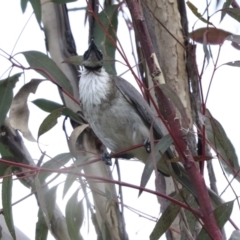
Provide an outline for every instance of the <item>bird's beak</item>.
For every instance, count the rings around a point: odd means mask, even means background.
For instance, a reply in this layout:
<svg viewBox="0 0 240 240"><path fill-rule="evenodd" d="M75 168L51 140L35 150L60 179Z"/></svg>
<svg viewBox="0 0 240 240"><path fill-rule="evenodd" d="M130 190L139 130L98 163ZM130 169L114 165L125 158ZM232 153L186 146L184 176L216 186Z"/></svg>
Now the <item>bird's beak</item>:
<svg viewBox="0 0 240 240"><path fill-rule="evenodd" d="M95 44L94 40L92 39L89 46L87 51L84 53L83 60L84 60L83 64L85 68L93 69L97 69L102 67L103 63L103 56L101 52L97 47Z"/></svg>

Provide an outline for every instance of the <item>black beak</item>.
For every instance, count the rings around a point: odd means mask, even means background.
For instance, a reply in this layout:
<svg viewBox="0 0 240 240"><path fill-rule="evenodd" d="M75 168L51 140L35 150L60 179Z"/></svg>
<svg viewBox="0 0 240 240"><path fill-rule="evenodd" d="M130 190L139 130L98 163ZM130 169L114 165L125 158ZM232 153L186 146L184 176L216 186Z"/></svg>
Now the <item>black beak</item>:
<svg viewBox="0 0 240 240"><path fill-rule="evenodd" d="M87 60L92 52L96 54L95 55L97 59L97 60L101 61L103 58L103 56L101 52L97 47L93 39L92 39L88 49L84 54L83 59L86 60Z"/></svg>

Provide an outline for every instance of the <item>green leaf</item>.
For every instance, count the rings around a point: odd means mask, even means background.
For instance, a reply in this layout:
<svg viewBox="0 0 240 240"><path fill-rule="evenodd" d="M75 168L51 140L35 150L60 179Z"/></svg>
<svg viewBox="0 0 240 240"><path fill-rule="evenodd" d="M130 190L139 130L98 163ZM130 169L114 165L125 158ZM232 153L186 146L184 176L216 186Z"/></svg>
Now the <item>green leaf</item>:
<svg viewBox="0 0 240 240"><path fill-rule="evenodd" d="M225 224L229 219L231 215L233 207L234 201L229 201L231 202L227 202L220 205L214 210L214 215L217 222L217 224L220 230L222 229ZM201 239L208 240L208 239L210 240L212 239L206 231L205 228L202 228L202 229L198 235L197 238L197 240L203 240Z"/></svg>
<svg viewBox="0 0 240 240"><path fill-rule="evenodd" d="M232 0L226 0L223 5L222 9L224 9L229 8L230 4L231 6ZM221 16L221 18L220 23L222 21L226 14L226 11L222 11Z"/></svg>
<svg viewBox="0 0 240 240"><path fill-rule="evenodd" d="M37 70L36 69L37 72L46 78L49 79L48 75L46 74L42 71L40 69L42 69L49 73L60 86L66 90L71 94L73 94L73 92L72 88L68 79L65 75L59 68L53 60L51 59L46 55L40 52L36 51L25 51L27 52L22 52L30 66L34 68L41 68Z"/></svg>
<svg viewBox="0 0 240 240"><path fill-rule="evenodd" d="M36 240L47 240L48 232L48 228L45 221L43 214L43 213L39 207L38 216L38 220L36 224L35 239Z"/></svg>
<svg viewBox="0 0 240 240"><path fill-rule="evenodd" d="M21 5L22 13L24 13L26 9L27 5L27 4L29 0L21 0Z"/></svg>
<svg viewBox="0 0 240 240"><path fill-rule="evenodd" d="M38 175L37 175L34 180L34 183L35 189L32 190L36 190L37 196L38 201L39 205L40 208L43 213L43 216L46 224L49 230L51 230L51 225L50 220L48 214L48 210L47 205L45 199L45 193L43 189L43 187L40 181L39 180Z"/></svg>
<svg viewBox="0 0 240 240"><path fill-rule="evenodd" d="M154 153L156 162L157 167L158 166L158 162L160 161L162 156L165 152L171 145L174 142L169 134L167 134L157 143L154 149ZM140 185L141 187L145 187L154 169L154 165L151 154L150 153L149 157L146 162L145 165L141 178L141 182ZM165 173L164 169L161 166L159 169ZM142 191L141 189L139 192L139 196L141 195Z"/></svg>
<svg viewBox="0 0 240 240"><path fill-rule="evenodd" d="M162 214L160 218L156 224L150 236L150 240L158 240L169 228L177 216L181 208L180 206L171 202L170 202L168 206ZM187 190L182 189L175 197L176 200L182 201L186 199L188 197L189 193Z"/></svg>
<svg viewBox="0 0 240 240"><path fill-rule="evenodd" d="M55 186L48 190L45 194L45 199L47 206L48 215L50 222L51 220L54 212L56 200L56 193L58 185Z"/></svg>
<svg viewBox="0 0 240 240"><path fill-rule="evenodd" d="M198 220L196 217L191 211L185 210L185 215L188 223L189 229L191 232L193 236L194 236L196 225L196 223ZM187 202L188 206L189 206L194 209L198 209L199 207L198 202L197 204L196 199L193 195L189 195L187 199ZM187 238L188 237L184 238L187 239ZM183 237L182 239L184 239Z"/></svg>
<svg viewBox="0 0 240 240"><path fill-rule="evenodd" d="M5 174L5 172L8 168L10 166L1 162L0 163L0 177L3 177Z"/></svg>
<svg viewBox="0 0 240 240"><path fill-rule="evenodd" d="M230 165L235 171L238 171L240 167L239 165L238 158L235 151L234 147L231 142L220 123L212 116L209 110L207 110L206 113L206 117L205 121L206 131L208 139L213 147L213 148L217 150L219 159L220 159L225 169L228 173L233 174L232 170L225 161L227 161ZM237 175L236 180L237 178L239 182L240 180L240 179Z"/></svg>
<svg viewBox="0 0 240 240"><path fill-rule="evenodd" d="M62 108L62 115L67 116L74 120L75 122L82 123L81 119L80 118L76 112L75 114L72 110L65 106L49 100L43 99L38 99L31 102L36 105L38 107L44 111L48 112L52 112L57 109Z"/></svg>
<svg viewBox="0 0 240 240"><path fill-rule="evenodd" d="M77 190L72 196L69 200L66 206L65 213L68 230L69 234L71 239L78 240L83 240L83 238L80 233L80 228L83 222L84 211L83 206L83 200L79 202L78 201L77 196L78 198L78 191L80 190Z"/></svg>
<svg viewBox="0 0 240 240"><path fill-rule="evenodd" d="M31 4L34 11L34 13L36 17L38 23L40 24L41 22L41 1L39 0L29 0Z"/></svg>
<svg viewBox="0 0 240 240"><path fill-rule="evenodd" d="M40 136L47 132L57 124L57 120L62 114L63 109L61 108L56 110L55 110L46 117L41 124L38 131L38 140Z"/></svg>
<svg viewBox="0 0 240 240"><path fill-rule="evenodd" d="M0 154L2 157L3 158L7 157L8 159L9 157L13 158L13 155L10 151L8 147L9 146L7 146L0 142Z"/></svg>
<svg viewBox="0 0 240 240"><path fill-rule="evenodd" d="M5 119L8 111L9 111L12 102L13 96L13 88L14 88L16 83L21 75L21 73L20 73L13 75L13 76L6 79L0 81L0 120L0 126L1 126Z"/></svg>
<svg viewBox="0 0 240 240"><path fill-rule="evenodd" d="M223 65L227 65L236 67L240 67L240 60L236 60L238 61L234 61L223 64Z"/></svg>
<svg viewBox="0 0 240 240"><path fill-rule="evenodd" d="M195 7L194 3L193 5L190 1L187 1L186 5L187 4L189 8L196 17L203 22L209 24L209 25L213 25L213 24L204 18L202 16L198 11L199 10Z"/></svg>
<svg viewBox="0 0 240 240"><path fill-rule="evenodd" d="M227 9L222 9L220 10L225 12L230 16L239 22L240 22L240 10L236 8L225 8Z"/></svg>
<svg viewBox="0 0 240 240"><path fill-rule="evenodd" d="M94 39L96 44L102 52L104 56L106 56L111 59L115 59L116 43L116 35L118 23L118 9L119 5L112 5L107 7L101 12L98 15L99 20L104 27L105 30L106 28L107 33L103 30L102 26L99 25L96 20L96 25L93 32ZM107 72L112 75L116 75L115 63L114 61L110 62L111 61L104 63L104 66ZM112 38L114 45L112 42L109 38Z"/></svg>
<svg viewBox="0 0 240 240"><path fill-rule="evenodd" d="M14 240L16 239L14 224L13 220L12 209L12 176L8 176L8 177L3 178L2 187L2 202L4 214L4 218L9 231ZM7 169L4 174L5 176L13 174L12 173L12 169L11 167L7 168Z"/></svg>
<svg viewBox="0 0 240 240"><path fill-rule="evenodd" d="M64 184L63 194L63 198L64 198L66 194L74 182L77 178L77 175L75 174L68 174L66 178L66 180Z"/></svg>
<svg viewBox="0 0 240 240"><path fill-rule="evenodd" d="M73 156L69 153L61 153L42 165L41 167L43 168L52 169L58 169L60 168L68 162L72 157ZM39 179L42 184L43 182L46 178L52 174L52 172L42 171L41 171L38 176Z"/></svg>
<svg viewBox="0 0 240 240"><path fill-rule="evenodd" d="M60 4L64 4L77 1L78 0L51 0L52 2Z"/></svg>
<svg viewBox="0 0 240 240"><path fill-rule="evenodd" d="M82 55L78 55L76 56L72 56L63 61L63 63L69 63L77 66L81 66L83 63L83 57Z"/></svg>

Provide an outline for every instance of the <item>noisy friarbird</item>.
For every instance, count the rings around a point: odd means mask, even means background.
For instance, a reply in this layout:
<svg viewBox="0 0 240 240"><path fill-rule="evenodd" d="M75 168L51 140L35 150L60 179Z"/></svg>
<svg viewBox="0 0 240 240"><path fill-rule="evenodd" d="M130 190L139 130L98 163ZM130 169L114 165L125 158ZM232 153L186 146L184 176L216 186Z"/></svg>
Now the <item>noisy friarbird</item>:
<svg viewBox="0 0 240 240"><path fill-rule="evenodd" d="M136 158L145 162L149 158L150 146L149 142L150 136L150 128L152 127L155 139L160 139L163 135L160 126L160 121L154 114L152 110L142 96L131 84L121 77L108 75L103 66L103 55L92 40L87 51L84 53L83 60L83 64L84 68L82 72L79 85L80 99L84 115L94 132L104 145L113 152L118 152L139 144L143 144L143 146L126 152L127 153L121 155L121 157L128 158Z"/></svg>

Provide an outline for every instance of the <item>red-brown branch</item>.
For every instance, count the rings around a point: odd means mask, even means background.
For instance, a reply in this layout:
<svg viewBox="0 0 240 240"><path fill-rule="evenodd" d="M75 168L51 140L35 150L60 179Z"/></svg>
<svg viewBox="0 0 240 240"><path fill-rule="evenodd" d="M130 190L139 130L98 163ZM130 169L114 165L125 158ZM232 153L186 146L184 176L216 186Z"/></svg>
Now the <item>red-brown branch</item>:
<svg viewBox="0 0 240 240"><path fill-rule="evenodd" d="M155 87L155 91L158 103L162 107L164 111L163 116L167 122L168 125L171 130L172 137L174 140L175 145L185 169L188 174L195 189L197 195L203 222L206 229L210 236L214 239L222 239L222 235L217 225L210 202L210 198L203 178L198 170L188 146L186 137L187 135L188 126L187 119L181 119L181 117L177 115L174 105L171 102L164 94L161 89L157 86ZM137 32L140 37L139 37L142 49L152 76L155 76L156 71L158 70L153 61L151 57L154 52L153 46L151 40L145 21L141 12L140 7L137 0L126 0L132 17L136 27Z"/></svg>

